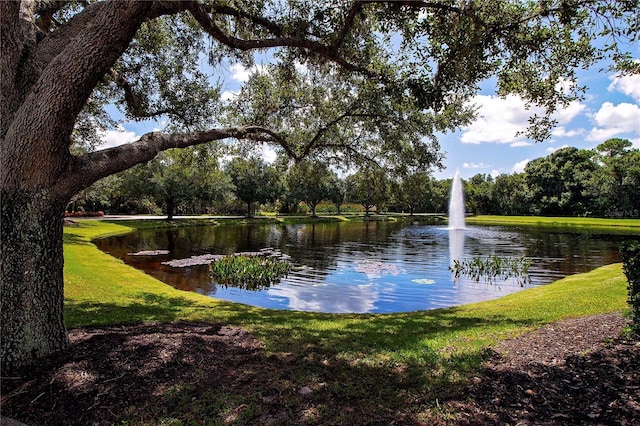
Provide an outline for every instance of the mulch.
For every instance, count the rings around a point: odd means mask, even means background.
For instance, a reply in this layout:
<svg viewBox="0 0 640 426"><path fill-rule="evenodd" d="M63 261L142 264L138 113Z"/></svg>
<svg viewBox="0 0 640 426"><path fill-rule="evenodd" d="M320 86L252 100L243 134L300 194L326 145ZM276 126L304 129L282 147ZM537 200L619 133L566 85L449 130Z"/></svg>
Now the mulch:
<svg viewBox="0 0 640 426"><path fill-rule="evenodd" d="M146 417L145 409L150 416L155 408L147 406L151 402L156 406L164 403L164 396L172 387L207 380L203 387L217 387L225 382L242 381L239 377L253 364L259 363L260 341L244 330L210 323L177 322L75 329L70 331L69 336L72 346L70 354L32 371L23 371L16 377L2 379L2 415L19 420L29 425L107 425L118 423L121 417L134 416L153 425L153 419ZM197 377L204 367L211 373L209 377Z"/></svg>
<svg viewBox="0 0 640 426"><path fill-rule="evenodd" d="M474 377L462 393L446 404L446 409L456 413L454 424L469 425L501 424L530 425L640 425L640 343L620 338L621 331L628 321L618 313L559 321L545 326L533 332L503 342L498 346L480 374Z"/></svg>
<svg viewBox="0 0 640 426"><path fill-rule="evenodd" d="M274 365L274 357L265 357L260 340L241 329L214 324L179 322L76 329L69 333L74 350L66 357L12 377L2 377L1 416L17 419L29 425L98 425L119 424L125 419L136 419L136 424L156 424L158 412L170 411L175 401L169 397L181 387L196 385L194 389L219 389L230 394L255 394L259 387L276 390L279 384L270 384ZM505 341L496 347L481 371L469 380L468 385L448 400L438 402L438 409L418 418L408 413L395 413L375 420L379 424L484 425L489 424L534 425L625 425L640 424L640 344L619 338L626 321L620 314L607 314L557 322L516 338ZM292 416L297 407L278 405L278 394L263 398L262 416L251 424L300 424L299 417ZM217 424L237 424L241 407L216 420ZM369 424L373 420L363 418L360 424ZM295 396L304 401L304 391ZM198 392L189 395L196 402Z"/></svg>

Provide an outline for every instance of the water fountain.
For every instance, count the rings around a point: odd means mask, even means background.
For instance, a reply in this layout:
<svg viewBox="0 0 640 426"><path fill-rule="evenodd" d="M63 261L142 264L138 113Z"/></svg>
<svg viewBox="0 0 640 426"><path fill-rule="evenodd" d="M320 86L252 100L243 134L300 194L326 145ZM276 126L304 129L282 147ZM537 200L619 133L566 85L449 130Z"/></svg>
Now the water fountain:
<svg viewBox="0 0 640 426"><path fill-rule="evenodd" d="M462 182L459 171L456 171L452 184L449 207L448 228L452 230L465 228L465 209Z"/></svg>
<svg viewBox="0 0 640 426"><path fill-rule="evenodd" d="M465 230L465 212L462 182L459 171L456 171L452 184L449 207L448 225L449 236L450 265L453 265L454 261L458 261L462 260L464 250Z"/></svg>

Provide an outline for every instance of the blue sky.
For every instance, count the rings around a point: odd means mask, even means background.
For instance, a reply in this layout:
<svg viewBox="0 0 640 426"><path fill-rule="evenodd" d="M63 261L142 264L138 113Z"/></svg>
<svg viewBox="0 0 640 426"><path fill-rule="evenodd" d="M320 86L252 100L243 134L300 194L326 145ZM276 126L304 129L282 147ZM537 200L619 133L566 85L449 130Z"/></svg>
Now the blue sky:
<svg viewBox="0 0 640 426"><path fill-rule="evenodd" d="M441 150L446 154L443 170L434 172L434 177L440 179L453 177L457 169L465 180L478 173L495 175L507 173L521 172L528 161L548 155L555 150L567 146L590 149L612 137L629 139L635 148L640 148L640 75L621 77L600 70L600 65L581 73L577 83L588 87L584 101L573 103L555 115L558 124L549 140L537 143L515 134L526 129L528 118L535 113L535 109L526 110L522 100L514 95L503 99L495 96L489 84L472 101L478 108L478 117L471 125L451 134L440 135ZM106 147L136 140L144 133L162 128L162 123L150 122L124 122L120 131L109 131L104 138ZM249 76L250 71L238 63L224 69L223 98L232 96ZM268 160L271 156L267 149L264 154ZM636 55L640 57L640 49Z"/></svg>

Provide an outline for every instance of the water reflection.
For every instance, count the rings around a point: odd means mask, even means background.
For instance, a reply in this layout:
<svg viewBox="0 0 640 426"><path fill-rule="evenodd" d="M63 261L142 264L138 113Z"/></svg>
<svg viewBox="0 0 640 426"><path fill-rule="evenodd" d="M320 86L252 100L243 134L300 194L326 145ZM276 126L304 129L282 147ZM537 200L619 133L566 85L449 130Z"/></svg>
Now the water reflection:
<svg viewBox="0 0 640 426"><path fill-rule="evenodd" d="M454 260L490 254L517 257L524 256L533 258L533 264L529 271L533 285L542 285L566 275L589 270L601 265L618 261L617 246L622 237L575 232L566 233L532 228L470 227L464 230L449 230L444 227L368 222L279 226L275 225L253 225L182 228L158 231L144 231L97 241L99 248L179 289L194 291L227 300L264 307L326 312L399 312L450 306L498 297L521 289L517 282L479 283L462 277L455 283L448 267ZM169 260L187 258L194 255L219 254L259 250L266 247L272 247L291 257L296 270L279 284L262 291L248 291L220 286L209 278L207 265L176 268L161 264ZM130 255L145 250L167 250L166 254L147 256Z"/></svg>
<svg viewBox="0 0 640 426"><path fill-rule="evenodd" d="M464 249L465 229L448 229L449 239L449 264L453 266L454 261L458 261L462 260L463 256Z"/></svg>

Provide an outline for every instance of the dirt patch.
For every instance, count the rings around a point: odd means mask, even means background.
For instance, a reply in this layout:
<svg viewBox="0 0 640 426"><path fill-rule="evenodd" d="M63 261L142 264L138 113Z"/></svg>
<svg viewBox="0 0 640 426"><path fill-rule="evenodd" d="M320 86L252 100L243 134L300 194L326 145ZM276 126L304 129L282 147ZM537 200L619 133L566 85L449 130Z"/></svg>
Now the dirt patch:
<svg viewBox="0 0 640 426"><path fill-rule="evenodd" d="M619 314L607 314L552 323L538 330L504 342L497 348L481 373L471 380L469 386L455 398L445 404L444 410L454 413L455 424L468 425L493 424L542 425L563 425L570 424L593 425L632 425L640 419L640 344L617 338L627 321Z"/></svg>
<svg viewBox="0 0 640 426"><path fill-rule="evenodd" d="M77 329L71 331L72 350L68 356L2 381L2 415L20 420L30 425L188 424L448 424L454 425L507 424L533 425L598 424L627 425L640 418L640 345L617 339L625 321L618 313L558 322L500 344L482 370L451 398L437 401L437 407L421 397L421 387L407 380L390 381L394 398L368 395L367 400L345 397L352 390L338 389L332 378L346 369L332 370L331 360L312 361L313 355L291 348L291 352L267 356L259 340L241 329L206 323L171 323ZM353 374L354 383L388 379L393 371L376 370L368 376L361 370ZM317 374L317 381L307 381L308 375Z"/></svg>
<svg viewBox="0 0 640 426"><path fill-rule="evenodd" d="M166 395L172 391L179 392L181 387L204 381L207 387L214 387L235 380L254 363L258 362L261 343L247 332L240 329L210 324L178 322L159 324L75 329L70 332L72 349L68 358L55 361L35 371L23 372L19 378L4 379L2 389L2 416L14 417L31 425L77 425L118 423L122 418L137 417L139 421L153 423L153 419L147 417L147 410L151 416L159 405L167 404ZM204 369L208 375L201 374Z"/></svg>

